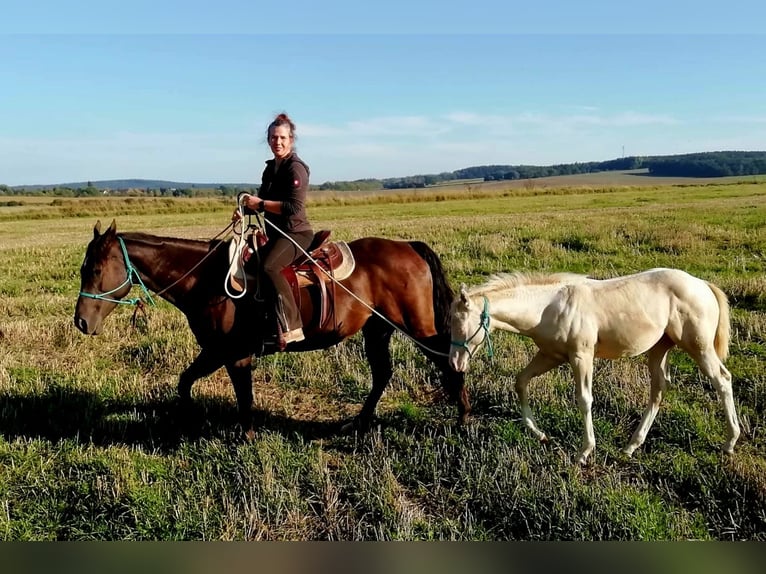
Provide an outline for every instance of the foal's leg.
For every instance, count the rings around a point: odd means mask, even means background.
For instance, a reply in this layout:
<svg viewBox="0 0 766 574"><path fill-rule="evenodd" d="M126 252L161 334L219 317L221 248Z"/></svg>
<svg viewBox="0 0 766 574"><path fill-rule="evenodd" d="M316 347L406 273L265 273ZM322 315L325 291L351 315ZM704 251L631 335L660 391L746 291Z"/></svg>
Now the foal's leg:
<svg viewBox="0 0 766 574"><path fill-rule="evenodd" d="M541 441L546 441L548 437L537 426L533 416L529 405L528 390L528 386L531 379L544 373L564 363L564 361L538 351L524 369L516 376L515 389L519 399L523 420L525 424L534 434Z"/></svg>
<svg viewBox="0 0 766 574"><path fill-rule="evenodd" d="M388 324L374 318L371 318L362 329L364 340L364 346L372 374L372 388L363 405L362 409L353 422L353 427L362 430L367 430L371 423L377 404L390 380L393 373L390 350L390 340L394 330ZM347 431L348 425L342 427Z"/></svg>
<svg viewBox="0 0 766 574"><path fill-rule="evenodd" d="M593 364L593 354L592 350L578 351L570 358L570 362L576 384L577 403L582 416L584 424L583 439L582 446L578 458L579 464L585 464L588 457L595 447L595 438L592 420L592 386Z"/></svg>
<svg viewBox="0 0 766 574"><path fill-rule="evenodd" d="M705 375L710 378L723 405L728 431L727 439L722 448L726 453L731 454L740 434L740 428L733 398L732 381L732 376L718 357L711 344L709 349L702 351L698 357L694 357Z"/></svg>
<svg viewBox="0 0 766 574"><path fill-rule="evenodd" d="M650 397L639 424L623 452L630 457L634 451L643 444L656 416L665 390L670 381L667 365L667 357L669 350L675 345L666 335L648 351L647 360L651 382Z"/></svg>

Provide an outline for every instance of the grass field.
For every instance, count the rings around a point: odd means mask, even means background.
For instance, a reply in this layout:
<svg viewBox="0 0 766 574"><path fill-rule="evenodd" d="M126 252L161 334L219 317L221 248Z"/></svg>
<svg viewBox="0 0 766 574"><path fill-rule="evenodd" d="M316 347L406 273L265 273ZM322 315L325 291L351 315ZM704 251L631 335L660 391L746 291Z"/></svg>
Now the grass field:
<svg viewBox="0 0 766 574"><path fill-rule="evenodd" d="M68 199L16 198L0 214L0 540L766 540L766 230L766 182L735 183L716 181L703 185L493 186L367 194L316 193L308 206L315 228L333 229L333 238L348 240L366 235L425 240L440 255L453 286L481 283L491 272L517 270L572 271L607 277L657 266L679 267L721 286L732 304L731 370L743 434L731 457L718 452L725 433L722 411L711 385L684 354L671 352L672 383L644 446L628 460L621 453L647 401L648 379L641 359L597 363L594 378L594 418L597 446L587 467L574 464L582 430L568 366L543 376L531 385L531 406L551 441L543 446L521 425L512 376L535 352L531 341L508 334L495 335L496 358L476 357L466 379L475 411L467 428L455 425L455 408L440 396L434 372L416 348L403 337L394 337L394 380L380 402L376 427L364 436L326 432L357 412L369 389L370 375L356 336L331 350L271 356L257 361L253 373L255 405L262 429L253 443L244 443L238 434L234 393L223 370L196 383L194 412L183 413L175 402L176 379L198 350L181 312L164 302L149 310L148 326L133 331L128 308L115 310L99 337L84 337L71 324L82 258L97 218L107 225L115 217L119 229L209 239L227 226L233 205L222 200L127 198Z"/></svg>

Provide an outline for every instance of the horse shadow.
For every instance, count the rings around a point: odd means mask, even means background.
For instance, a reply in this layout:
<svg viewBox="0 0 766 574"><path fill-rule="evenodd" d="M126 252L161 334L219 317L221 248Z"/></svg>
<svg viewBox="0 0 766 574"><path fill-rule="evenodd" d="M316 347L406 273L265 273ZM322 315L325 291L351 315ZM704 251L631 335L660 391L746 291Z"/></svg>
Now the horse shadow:
<svg viewBox="0 0 766 574"><path fill-rule="evenodd" d="M235 405L223 398L201 397L188 404L172 396L161 397L138 401L109 397L85 390L57 387L33 395L8 393L0 394L0 434L8 440L21 439L39 439L55 442L68 440L81 444L101 446L131 446L163 452L174 452L184 443L216 438L228 442L244 442ZM255 426L258 431L277 432L286 436L298 436L305 440L329 438L339 434L345 421L317 421L297 419L260 409L252 409Z"/></svg>

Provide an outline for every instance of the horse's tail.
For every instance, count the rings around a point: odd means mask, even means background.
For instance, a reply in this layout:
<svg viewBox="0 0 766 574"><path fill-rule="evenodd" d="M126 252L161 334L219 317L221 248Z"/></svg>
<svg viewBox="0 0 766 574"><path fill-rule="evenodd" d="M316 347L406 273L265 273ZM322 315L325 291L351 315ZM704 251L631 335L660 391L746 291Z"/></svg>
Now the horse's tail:
<svg viewBox="0 0 766 574"><path fill-rule="evenodd" d="M726 294L714 284L707 282L709 287L715 296L718 303L719 313L718 325L714 341L715 350L719 358L723 361L728 357L730 337L730 310L728 300Z"/></svg>
<svg viewBox="0 0 766 574"><path fill-rule="evenodd" d="M443 268L441 260L437 254L426 244L420 241L410 241L409 243L419 256L426 261L431 271L433 286L433 303L435 320L437 329L440 334L449 334L450 330L450 307L454 297L454 292L449 283Z"/></svg>
<svg viewBox="0 0 766 574"><path fill-rule="evenodd" d="M438 351L431 350L426 353L442 371L441 383L444 389L449 397L458 404L458 412L461 423L465 423L471 409L468 395L465 385L465 372L455 372L450 366L447 359L451 341L450 326L450 308L455 296L454 292L449 283L440 258L427 244L419 241L408 242L419 256L426 261L431 271L433 288L433 304L435 325L438 334L430 340L438 347Z"/></svg>

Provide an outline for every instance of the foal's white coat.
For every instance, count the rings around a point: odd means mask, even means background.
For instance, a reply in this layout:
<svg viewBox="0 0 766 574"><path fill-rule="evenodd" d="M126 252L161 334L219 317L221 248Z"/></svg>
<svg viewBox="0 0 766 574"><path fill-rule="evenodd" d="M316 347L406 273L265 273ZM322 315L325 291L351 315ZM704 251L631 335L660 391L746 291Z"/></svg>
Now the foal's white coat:
<svg viewBox="0 0 766 574"><path fill-rule="evenodd" d="M591 412L593 363L595 357L609 359L647 354L651 383L650 399L639 424L624 451L629 456L643 443L658 411L663 392L668 384L667 353L675 345L688 353L711 380L722 402L729 433L722 450L731 453L740 433L732 392L731 375L723 363L728 354L730 330L727 296L715 285L680 270L657 268L631 275L602 280L566 273L549 275L516 273L495 275L482 285L468 290L463 283L451 310L452 345L449 359L451 367L460 373L466 371L470 357L495 328L532 337L539 351L517 376L515 386L525 424L543 441L547 436L537 427L528 403L528 384L531 379L567 362L571 365L577 388L577 401L584 420L583 441L578 460L583 465L595 446ZM484 308L489 312L488 324L482 328L481 315Z"/></svg>

